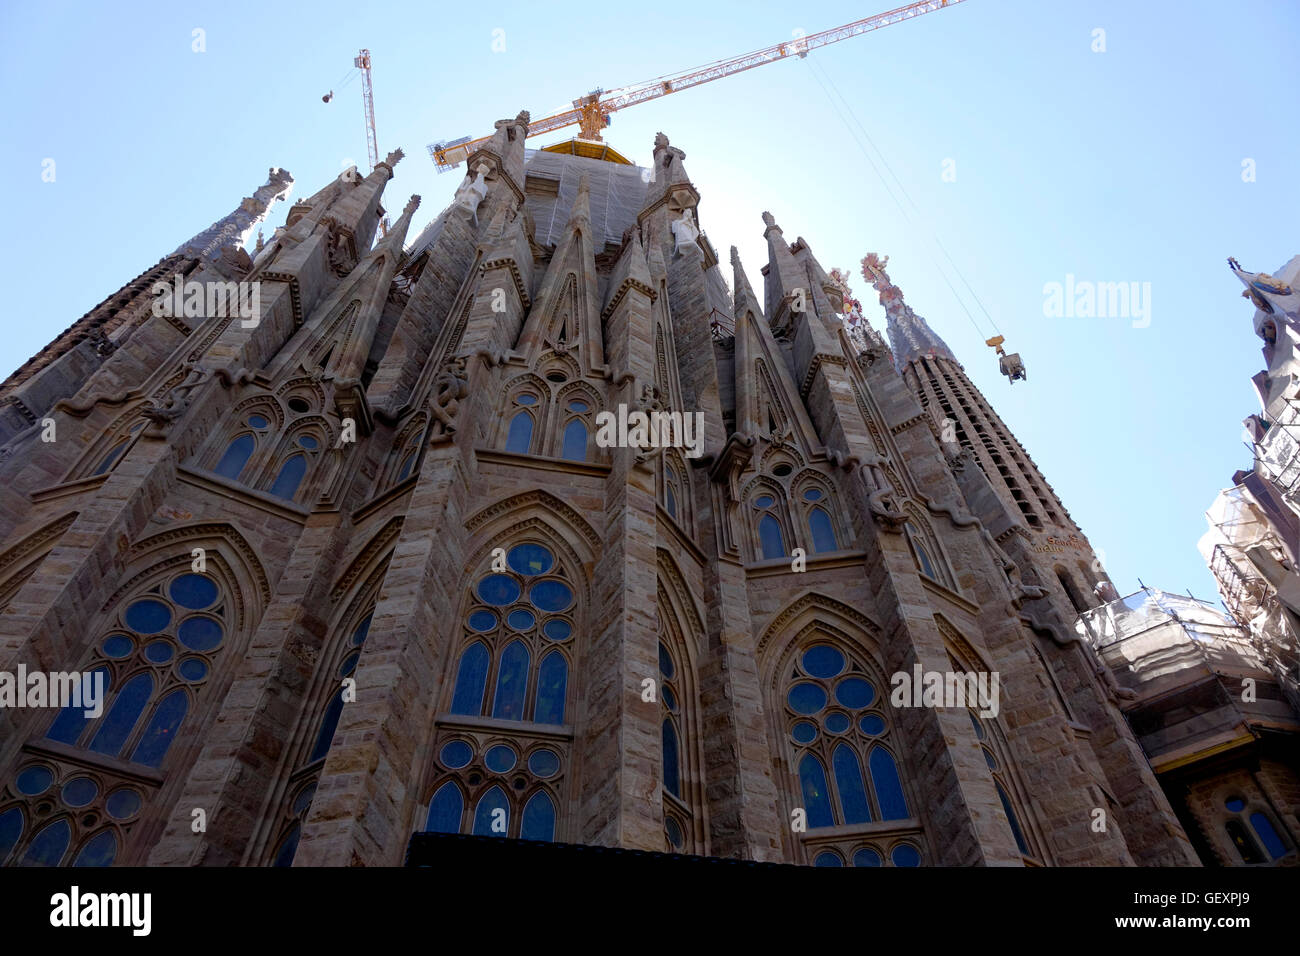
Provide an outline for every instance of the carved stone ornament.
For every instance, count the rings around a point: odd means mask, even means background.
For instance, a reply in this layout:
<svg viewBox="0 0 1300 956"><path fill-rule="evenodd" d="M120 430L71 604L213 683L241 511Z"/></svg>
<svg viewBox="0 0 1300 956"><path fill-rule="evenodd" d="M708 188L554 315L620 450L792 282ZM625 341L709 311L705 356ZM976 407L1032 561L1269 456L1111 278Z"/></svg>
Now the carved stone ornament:
<svg viewBox="0 0 1300 956"><path fill-rule="evenodd" d="M888 531L901 532L907 516L898 505L893 487L879 465L874 463L868 463L857 470L868 493L868 504L873 519Z"/></svg>
<svg viewBox="0 0 1300 956"><path fill-rule="evenodd" d="M450 440L451 435L455 430L455 421L460 402L468 393L468 379L465 356L458 356L451 359L438 374L434 383L434 391L431 413L434 419L430 427L430 444L435 444Z"/></svg>
<svg viewBox="0 0 1300 956"><path fill-rule="evenodd" d="M167 428L184 414L191 402L190 393L204 382L209 374L205 369L195 363L187 363L181 368L186 374L183 380L169 390L158 403L150 403L141 410L141 415L152 423L144 434L149 437L164 437Z"/></svg>

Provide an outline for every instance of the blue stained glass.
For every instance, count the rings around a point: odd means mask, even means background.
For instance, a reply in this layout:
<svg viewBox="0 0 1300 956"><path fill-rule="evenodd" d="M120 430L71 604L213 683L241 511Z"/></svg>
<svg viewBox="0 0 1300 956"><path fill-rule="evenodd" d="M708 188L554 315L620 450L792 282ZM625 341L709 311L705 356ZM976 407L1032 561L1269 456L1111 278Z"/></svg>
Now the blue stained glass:
<svg viewBox="0 0 1300 956"><path fill-rule="evenodd" d="M805 672L812 676L820 678L831 678L843 671L845 660L843 654L835 648L827 645L820 645L809 649L803 654L802 665Z"/></svg>
<svg viewBox="0 0 1300 956"><path fill-rule="evenodd" d="M766 495L762 495L755 499L754 506L761 509L771 507L774 503L774 499L770 496Z"/></svg>
<svg viewBox="0 0 1300 956"><path fill-rule="evenodd" d="M799 765L799 774L806 815L808 828L828 827L834 825L834 820L825 771L823 766L817 758L809 754L804 756Z"/></svg>
<svg viewBox="0 0 1300 956"><path fill-rule="evenodd" d="M319 442L313 437L309 435L302 435L297 440L298 444L305 449L312 450L316 449L319 445Z"/></svg>
<svg viewBox="0 0 1300 956"><path fill-rule="evenodd" d="M833 712L825 717L824 724L828 732L835 734L840 734L845 732L850 726L850 721L847 716L839 712Z"/></svg>
<svg viewBox="0 0 1300 956"><path fill-rule="evenodd" d="M565 715L565 700L567 688L567 662L559 651L553 650L543 657L539 668L537 694L534 720L539 723L556 724L563 724Z"/></svg>
<svg viewBox="0 0 1300 956"><path fill-rule="evenodd" d="M894 759L890 753L878 745L872 751L868 761L874 790L883 820L904 819L908 817L909 813Z"/></svg>
<svg viewBox="0 0 1300 956"><path fill-rule="evenodd" d="M815 857L814 864L815 867L829 867L834 868L843 866L843 862L839 856L833 852L829 851L823 851Z"/></svg>
<svg viewBox="0 0 1300 956"><path fill-rule="evenodd" d="M70 826L66 820L60 820L47 826L34 837L22 861L22 865L57 866L66 852L71 834Z"/></svg>
<svg viewBox="0 0 1300 956"><path fill-rule="evenodd" d="M77 808L85 806L91 802L97 795L99 791L98 784L90 777L81 776L68 781L62 788L61 795L62 801L70 807Z"/></svg>
<svg viewBox="0 0 1300 956"><path fill-rule="evenodd" d="M404 481L409 477L415 462L417 455L417 451L410 451L402 461L397 478L397 482Z"/></svg>
<svg viewBox="0 0 1300 956"><path fill-rule="evenodd" d="M852 677L845 679L838 684L835 691L836 698L842 705L854 709L859 709L868 706L875 699L875 691L871 684L862 678Z"/></svg>
<svg viewBox="0 0 1300 956"><path fill-rule="evenodd" d="M521 411L515 415L510 424L505 450L512 453L527 454L530 450L533 427L533 417L527 412Z"/></svg>
<svg viewBox="0 0 1300 956"><path fill-rule="evenodd" d="M198 658L187 658L180 663L178 667L178 672L183 679L190 681L197 681L202 679L208 674L208 665L202 660Z"/></svg>
<svg viewBox="0 0 1300 956"><path fill-rule="evenodd" d="M292 862L295 857L301 834L300 824L295 822L290 831L281 844L274 860L271 866L279 868L291 866Z"/></svg>
<svg viewBox="0 0 1300 956"><path fill-rule="evenodd" d="M1251 813L1250 822L1252 827L1272 859L1278 859L1287 854L1286 846L1266 815L1261 812Z"/></svg>
<svg viewBox="0 0 1300 956"><path fill-rule="evenodd" d="M814 508L809 514L809 525L815 552L831 552L839 549L829 517L822 508Z"/></svg>
<svg viewBox="0 0 1300 956"><path fill-rule="evenodd" d="M979 740L985 740L985 731L979 718L973 713L969 713L970 718L976 735Z"/></svg>
<svg viewBox="0 0 1300 956"><path fill-rule="evenodd" d="M544 611L555 612L565 610L572 602L572 592L568 586L558 580L546 580L538 582L531 587L529 596L533 604Z"/></svg>
<svg viewBox="0 0 1300 956"><path fill-rule="evenodd" d="M1244 809L1245 803L1241 798L1229 798L1225 803L1225 807L1231 812L1239 812Z"/></svg>
<svg viewBox="0 0 1300 956"><path fill-rule="evenodd" d="M131 604L125 614L125 622L130 629L140 634L154 634L166 628L171 620L171 611L166 605L159 601L152 599L144 599Z"/></svg>
<svg viewBox="0 0 1300 956"><path fill-rule="evenodd" d="M525 644L520 641L513 641L503 652L497 679L492 716L497 719L522 720L524 703L531 656Z"/></svg>
<svg viewBox="0 0 1300 956"><path fill-rule="evenodd" d="M463 652L460 660L451 712L457 714L477 716L482 713L487 674L490 657L486 647L480 642L475 642Z"/></svg>
<svg viewBox="0 0 1300 956"><path fill-rule="evenodd" d="M825 690L819 685L808 682L803 682L793 685L788 694L788 703L795 712L806 715L812 715L821 710L827 704L827 696Z"/></svg>
<svg viewBox="0 0 1300 956"><path fill-rule="evenodd" d="M359 660L359 652L354 652L344 659L339 668L338 676L340 679L346 677L351 674L356 667Z"/></svg>
<svg viewBox="0 0 1300 956"><path fill-rule="evenodd" d="M153 693L154 683L151 674L143 673L137 675L125 684L116 697L111 708L101 724L90 746L91 751L114 756L118 754Z"/></svg>
<svg viewBox="0 0 1300 956"><path fill-rule="evenodd" d="M144 653L145 658L153 663L164 663L170 660L174 654L174 650L170 644L165 641L155 641L146 646Z"/></svg>
<svg viewBox="0 0 1300 956"><path fill-rule="evenodd" d="M431 801L425 825L425 832L456 833L460 831L463 808L463 797L459 788L455 783L447 781L435 794Z"/></svg>
<svg viewBox="0 0 1300 956"><path fill-rule="evenodd" d="M902 844L894 848L891 854L891 858L895 867L916 867L920 866L920 853L913 847L906 844Z"/></svg>
<svg viewBox="0 0 1300 956"><path fill-rule="evenodd" d="M677 518L677 502L672 487L669 485L665 487L666 509L673 518Z"/></svg>
<svg viewBox="0 0 1300 956"><path fill-rule="evenodd" d="M856 851L853 856L853 867L881 867L883 862L880 856L876 851L869 848L864 848Z"/></svg>
<svg viewBox="0 0 1300 956"><path fill-rule="evenodd" d="M873 714L869 714L862 717L859 722L859 726L862 731L867 734L873 736L881 734L885 729L885 724L882 718Z"/></svg>
<svg viewBox="0 0 1300 956"><path fill-rule="evenodd" d="M675 667L670 653L662 642L658 644L659 667L662 675L668 679L672 679L675 675Z"/></svg>
<svg viewBox="0 0 1300 956"><path fill-rule="evenodd" d="M535 575L547 573L554 566L554 558L549 550L537 544L528 543L519 545L511 549L507 556L507 562L510 568L522 575Z"/></svg>
<svg viewBox="0 0 1300 956"><path fill-rule="evenodd" d="M220 623L213 619L205 617L191 617L180 624L177 630L177 637L183 644L192 650L202 652L209 651L217 647L222 641L224 635Z"/></svg>
<svg viewBox="0 0 1300 956"><path fill-rule="evenodd" d="M112 659L120 659L129 655L134 647L134 642L124 635L116 634L107 637L101 647L103 654Z"/></svg>
<svg viewBox="0 0 1300 956"><path fill-rule="evenodd" d="M270 489L270 494L287 500L292 500L296 494L307 470L307 458L301 454L294 454L283 463L275 480Z"/></svg>
<svg viewBox="0 0 1300 956"><path fill-rule="evenodd" d="M350 642L355 646L360 646L364 643L368 636L368 632L372 622L373 611L365 616L354 631Z"/></svg>
<svg viewBox="0 0 1300 956"><path fill-rule="evenodd" d="M538 401L534 395L524 393L517 396L514 400L516 404L527 406L532 406Z"/></svg>
<svg viewBox="0 0 1300 956"><path fill-rule="evenodd" d="M683 834L680 826L675 818L669 816L665 818L665 833L670 844L675 849L680 849L683 844Z"/></svg>
<svg viewBox="0 0 1300 956"><path fill-rule="evenodd" d="M786 556L786 551L780 525L772 515L766 514L759 520L758 529L763 559L772 559Z"/></svg>
<svg viewBox="0 0 1300 956"><path fill-rule="evenodd" d="M1023 855L1029 855L1030 851L1020 826L1018 819L1008 795L1000 782L995 781L996 788L1003 808L1006 814L1019 850Z"/></svg>
<svg viewBox="0 0 1300 956"><path fill-rule="evenodd" d="M314 762L325 757L328 753L345 704L342 687L335 694L325 712L315 745L308 762Z"/></svg>
<svg viewBox="0 0 1300 956"><path fill-rule="evenodd" d="M135 815L142 805L142 798L137 791L129 789L120 789L110 794L106 800L105 807L109 816L118 820L125 820Z"/></svg>
<svg viewBox="0 0 1300 956"><path fill-rule="evenodd" d="M524 809L522 817L520 837L527 840L552 841L554 837L556 816L554 804L546 793L539 791L529 800Z"/></svg>
<svg viewBox="0 0 1300 956"><path fill-rule="evenodd" d="M517 758L515 752L507 745L497 745L490 748L485 755L484 764L489 770L495 773L505 773L509 771L515 766Z"/></svg>
<svg viewBox="0 0 1300 956"><path fill-rule="evenodd" d="M817 727L813 724L807 721L800 721L795 724L792 730L792 736L795 741L800 744L807 744L813 741L817 737L818 731Z"/></svg>
<svg viewBox="0 0 1300 956"><path fill-rule="evenodd" d="M111 469L118 459L126 449L128 442L124 440L114 447L110 451L101 461L92 474L94 476L102 475Z"/></svg>
<svg viewBox="0 0 1300 956"><path fill-rule="evenodd" d="M676 731L671 720L665 719L662 725L664 788L674 795L680 797L680 773L678 739Z"/></svg>
<svg viewBox="0 0 1300 956"><path fill-rule="evenodd" d="M572 627L566 620L555 618L548 621L543 628L543 632L547 638L557 641L563 641L568 639L572 632Z"/></svg>
<svg viewBox="0 0 1300 956"><path fill-rule="evenodd" d="M504 792L498 787L494 786L481 797L476 809L473 830L473 835L506 836L508 832L509 808Z"/></svg>
<svg viewBox="0 0 1300 956"><path fill-rule="evenodd" d="M677 702L670 686L664 683L661 687L661 693L663 701L670 710L677 711Z"/></svg>
<svg viewBox="0 0 1300 956"><path fill-rule="evenodd" d="M439 758L444 765L451 769L459 769L467 765L473 757L473 751L469 744L460 740L456 740L447 743L441 750Z"/></svg>
<svg viewBox="0 0 1300 956"><path fill-rule="evenodd" d="M16 806L0 814L0 864L3 864L8 855L21 837L24 826L24 817L22 811Z"/></svg>
<svg viewBox="0 0 1300 956"><path fill-rule="evenodd" d="M254 437L250 434L245 434L238 437L231 442L214 470L217 475L233 480L237 479L251 456L256 444Z"/></svg>
<svg viewBox="0 0 1300 956"><path fill-rule="evenodd" d="M520 596L520 587L513 578L503 574L492 574L484 578L479 584L477 590L479 597L487 603L496 606L504 606L512 603Z"/></svg>
<svg viewBox="0 0 1300 956"><path fill-rule="evenodd" d="M833 758L834 773L839 794L844 823L851 824L870 822L872 818L864 786L861 767L857 754L847 744L841 744L835 750Z"/></svg>
<svg viewBox="0 0 1300 956"><path fill-rule="evenodd" d="M247 421L249 426L260 429L268 427L268 420L263 416L254 414L249 417Z"/></svg>
<svg viewBox="0 0 1300 956"><path fill-rule="evenodd" d="M535 775L543 779L551 777L558 771L560 763L558 755L553 751L546 749L542 749L534 752L528 759L529 770Z"/></svg>
<svg viewBox="0 0 1300 956"><path fill-rule="evenodd" d="M567 460L585 461L587 457L588 431L583 421L575 419L566 426L563 433L563 443L561 457Z"/></svg>
<svg viewBox="0 0 1300 956"><path fill-rule="evenodd" d="M83 706L69 705L62 710L46 735L48 739L70 744L75 744L88 720L85 714L85 689L94 690L95 674L103 675L103 692L106 696L111 688L108 669L100 666L90 675L83 675Z"/></svg>
<svg viewBox="0 0 1300 956"><path fill-rule="evenodd" d="M75 867L105 867L111 865L115 858L117 850L116 838L112 830L106 829L99 832L86 843L72 864Z"/></svg>
<svg viewBox="0 0 1300 956"><path fill-rule="evenodd" d="M491 630L497 625L497 618L492 612L482 609L473 612L469 617L468 622L471 629L480 632L486 632Z"/></svg>
<svg viewBox="0 0 1300 956"><path fill-rule="evenodd" d="M568 408L571 411L583 413L589 410L590 406L586 402L575 400L569 403Z"/></svg>
<svg viewBox="0 0 1300 956"><path fill-rule="evenodd" d="M804 492L803 497L805 501L812 502L820 500L822 498L823 494L821 490L816 488L810 488Z"/></svg>
<svg viewBox="0 0 1300 956"><path fill-rule="evenodd" d="M131 758L133 762L152 767L160 766L168 750L175 738L188 709L188 696L184 690L176 690L165 697L155 710L153 717L138 744Z"/></svg>
<svg viewBox="0 0 1300 956"><path fill-rule="evenodd" d="M508 625L513 629L521 631L527 630L533 626L535 622L535 617L530 611L523 609L516 609L510 613L507 619Z"/></svg>
<svg viewBox="0 0 1300 956"><path fill-rule="evenodd" d="M201 610L210 606L215 602L218 594L217 585L211 578L197 574L185 574L173 581L169 589L170 596L179 605L192 610Z"/></svg>
<svg viewBox="0 0 1300 956"><path fill-rule="evenodd" d="M20 773L16 780L16 785L19 792L29 796L41 794L47 789L53 781L53 772L44 766L33 766L27 768Z"/></svg>
<svg viewBox="0 0 1300 956"><path fill-rule="evenodd" d="M317 787L315 783L314 783L302 789L295 798L291 806L291 812L296 815L308 809L317 791Z"/></svg>
<svg viewBox="0 0 1300 956"><path fill-rule="evenodd" d="M987 749L983 749L983 753L986 763L990 769L995 771L998 769L997 762L992 753Z"/></svg>

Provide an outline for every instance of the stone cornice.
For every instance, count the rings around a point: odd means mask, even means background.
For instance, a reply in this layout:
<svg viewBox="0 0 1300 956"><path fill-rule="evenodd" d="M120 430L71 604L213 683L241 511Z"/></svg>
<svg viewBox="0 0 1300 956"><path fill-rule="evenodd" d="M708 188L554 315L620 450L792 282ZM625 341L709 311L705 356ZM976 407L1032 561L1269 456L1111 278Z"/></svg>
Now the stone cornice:
<svg viewBox="0 0 1300 956"><path fill-rule="evenodd" d="M606 320L613 314L622 300L630 290L634 289L646 295L652 304L657 298L657 293L650 287L639 280L629 276L620 285L611 298L608 304L601 313L601 319Z"/></svg>

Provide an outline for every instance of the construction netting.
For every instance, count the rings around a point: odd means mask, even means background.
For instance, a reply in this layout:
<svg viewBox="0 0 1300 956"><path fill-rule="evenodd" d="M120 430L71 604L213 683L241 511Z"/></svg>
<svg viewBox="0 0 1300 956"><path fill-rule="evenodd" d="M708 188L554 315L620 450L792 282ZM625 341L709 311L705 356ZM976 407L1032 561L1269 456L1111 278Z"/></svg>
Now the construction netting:
<svg viewBox="0 0 1300 956"><path fill-rule="evenodd" d="M637 166L542 150L526 149L525 154L525 172L530 181L528 208L535 225L535 239L539 244L552 245L558 241L568 221L582 174L588 177L590 214L593 231L604 239L604 244L620 244L625 230L635 222L644 204L650 170ZM547 195L551 182L555 191L555 195Z"/></svg>

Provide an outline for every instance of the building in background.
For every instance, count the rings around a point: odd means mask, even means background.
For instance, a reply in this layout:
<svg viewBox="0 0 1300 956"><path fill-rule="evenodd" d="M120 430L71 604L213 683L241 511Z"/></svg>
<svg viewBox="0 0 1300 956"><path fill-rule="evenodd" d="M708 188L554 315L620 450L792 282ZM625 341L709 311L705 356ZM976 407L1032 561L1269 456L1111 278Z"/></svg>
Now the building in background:
<svg viewBox="0 0 1300 956"><path fill-rule="evenodd" d="M648 169L586 140L526 151L523 112L472 153L454 198L420 237L405 245L416 196L372 246L400 150L361 176L354 168L289 208L285 224L250 260L221 223L182 258L166 260L58 339L0 391L10 429L0 456L0 671L103 673L110 687L105 710L0 707L0 861L19 864L395 865L415 833L429 831L816 865L1196 865L1196 854L1120 707L1127 695L1074 622L1109 594L1100 562L1032 460L873 256L864 264L886 310L892 351L864 320L845 326L845 287L765 212L761 297L732 249L730 294L678 147L657 136ZM257 289L256 314L157 309L153 281L233 282ZM999 687L985 703L894 694L902 679L967 688L962 675ZM636 413L673 423L670 429L621 431Z"/></svg>

